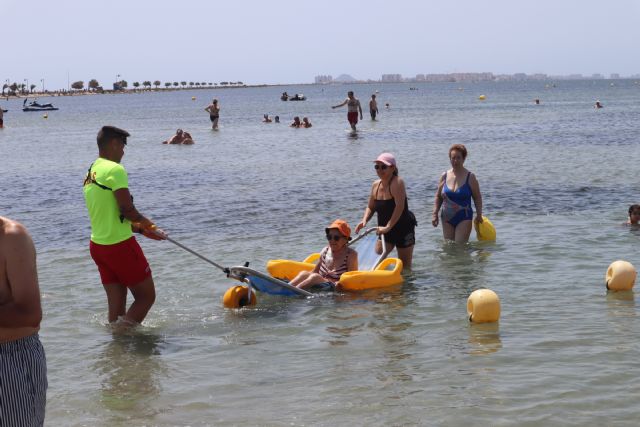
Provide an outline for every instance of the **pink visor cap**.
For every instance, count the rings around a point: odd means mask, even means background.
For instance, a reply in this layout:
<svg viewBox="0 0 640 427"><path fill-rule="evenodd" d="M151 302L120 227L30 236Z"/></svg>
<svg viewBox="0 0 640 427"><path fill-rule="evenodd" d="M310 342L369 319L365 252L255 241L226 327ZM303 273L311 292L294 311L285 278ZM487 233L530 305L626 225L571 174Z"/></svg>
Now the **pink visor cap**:
<svg viewBox="0 0 640 427"><path fill-rule="evenodd" d="M396 161L395 157L390 153L386 152L379 155L374 162L380 162L388 166L396 166Z"/></svg>

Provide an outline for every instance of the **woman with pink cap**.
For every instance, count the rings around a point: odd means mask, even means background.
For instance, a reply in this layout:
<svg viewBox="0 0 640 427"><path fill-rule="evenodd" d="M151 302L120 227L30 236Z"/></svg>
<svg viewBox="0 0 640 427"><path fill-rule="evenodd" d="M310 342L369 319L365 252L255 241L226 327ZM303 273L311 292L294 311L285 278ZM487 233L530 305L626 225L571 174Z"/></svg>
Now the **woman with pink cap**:
<svg viewBox="0 0 640 427"><path fill-rule="evenodd" d="M399 176L395 157L390 153L382 153L374 161L374 167L379 178L372 185L368 202L362 220L355 228L356 234L363 228L375 213L377 212L378 234L384 234L387 245L387 254L397 247L398 256L402 261L405 268L411 269L413 249L415 244L415 228L417 222L413 213L409 210L404 181ZM382 253L382 245L379 241L376 248L378 253Z"/></svg>
<svg viewBox="0 0 640 427"><path fill-rule="evenodd" d="M328 241L328 245L321 251L319 260L315 267L312 271L302 271L289 283L300 288L308 288L314 286L318 286L323 290L329 290L334 291L342 274L348 271L356 271L358 268L358 256L356 251L346 245L351 238L351 230L347 222L341 219L337 219L325 229L326 237Z"/></svg>

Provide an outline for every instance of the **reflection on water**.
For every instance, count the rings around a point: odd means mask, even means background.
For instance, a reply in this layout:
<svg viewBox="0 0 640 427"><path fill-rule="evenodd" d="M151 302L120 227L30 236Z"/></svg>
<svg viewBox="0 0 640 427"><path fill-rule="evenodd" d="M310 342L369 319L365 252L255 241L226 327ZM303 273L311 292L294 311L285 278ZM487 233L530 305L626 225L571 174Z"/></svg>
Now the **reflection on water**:
<svg viewBox="0 0 640 427"><path fill-rule="evenodd" d="M499 322L490 323L476 324L470 322L468 330L469 330L469 354L474 355L484 355L496 352L502 348L502 345L499 332Z"/></svg>
<svg viewBox="0 0 640 427"><path fill-rule="evenodd" d="M629 291L620 291L616 292L612 291L607 291L606 298L608 315L612 317L636 317L635 300L635 295L633 290Z"/></svg>
<svg viewBox="0 0 640 427"><path fill-rule="evenodd" d="M151 403L158 397L162 390L161 385L161 379L166 377L167 369L161 360L160 345L164 342L160 336L141 330L133 330L121 333L113 333L111 339L104 344L104 349L99 353L97 361L93 364L93 370L102 378L101 385L101 397L100 401L105 408L114 418L108 423L127 420L131 418L150 419L156 414Z"/></svg>

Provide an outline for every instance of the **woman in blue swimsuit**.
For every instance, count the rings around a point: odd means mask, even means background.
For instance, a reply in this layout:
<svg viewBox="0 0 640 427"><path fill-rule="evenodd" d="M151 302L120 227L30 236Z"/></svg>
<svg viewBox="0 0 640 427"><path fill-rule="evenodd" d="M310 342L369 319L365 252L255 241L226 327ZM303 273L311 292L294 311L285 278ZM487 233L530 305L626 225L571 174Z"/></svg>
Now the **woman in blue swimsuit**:
<svg viewBox="0 0 640 427"><path fill-rule="evenodd" d="M476 222L482 223L482 199L478 181L473 173L467 170L464 165L467 155L466 147L461 144L455 144L449 148L449 157L452 168L444 173L441 177L436 194L432 220L433 227L437 227L439 223L439 212L441 208L442 225L444 238L459 243L464 243L468 241L472 229L473 211L471 204L472 198L476 208Z"/></svg>

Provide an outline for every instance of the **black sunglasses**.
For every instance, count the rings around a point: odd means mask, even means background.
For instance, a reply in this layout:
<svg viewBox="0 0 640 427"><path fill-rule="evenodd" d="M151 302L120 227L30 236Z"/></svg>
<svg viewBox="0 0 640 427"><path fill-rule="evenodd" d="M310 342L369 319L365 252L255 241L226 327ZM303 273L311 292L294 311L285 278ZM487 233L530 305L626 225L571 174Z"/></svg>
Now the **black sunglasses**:
<svg viewBox="0 0 640 427"><path fill-rule="evenodd" d="M376 170L385 170L389 167L387 165L383 164L375 164L374 167Z"/></svg>
<svg viewBox="0 0 640 427"><path fill-rule="evenodd" d="M326 236L327 240L330 241L333 239L333 240L337 242L338 241L343 237L340 235L331 234L327 233Z"/></svg>

